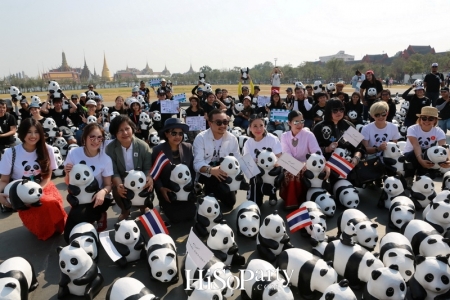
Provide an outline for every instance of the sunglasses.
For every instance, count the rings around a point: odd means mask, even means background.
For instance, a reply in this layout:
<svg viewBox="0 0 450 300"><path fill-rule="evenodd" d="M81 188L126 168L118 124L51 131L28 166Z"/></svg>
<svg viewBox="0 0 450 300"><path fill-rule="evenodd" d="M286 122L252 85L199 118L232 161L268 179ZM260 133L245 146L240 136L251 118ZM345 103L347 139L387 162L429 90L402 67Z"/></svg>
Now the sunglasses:
<svg viewBox="0 0 450 300"><path fill-rule="evenodd" d="M227 120L217 120L215 121L211 121L211 123L215 123L217 126L228 125L229 123L229 121Z"/></svg>
<svg viewBox="0 0 450 300"><path fill-rule="evenodd" d="M250 120L263 119L264 117L262 113L258 113L260 114L252 114L249 119Z"/></svg>
<svg viewBox="0 0 450 300"><path fill-rule="evenodd" d="M390 95L386 93L384 93L380 95L384 96L390 96Z"/></svg>
<svg viewBox="0 0 450 300"><path fill-rule="evenodd" d="M93 141L97 141L96 140L101 142L105 139L104 138L103 136L89 136L90 141L95 142Z"/></svg>
<svg viewBox="0 0 450 300"><path fill-rule="evenodd" d="M305 122L305 120L297 120L292 122L294 126L295 125L304 124Z"/></svg>
<svg viewBox="0 0 450 300"><path fill-rule="evenodd" d="M382 117L386 117L387 115L386 111L385 113L379 113L374 115L376 119L377 118L381 116Z"/></svg>
<svg viewBox="0 0 450 300"><path fill-rule="evenodd" d="M185 135L184 134L183 132L178 132L172 131L171 130L170 135L174 137L177 136L177 135L181 137Z"/></svg>
<svg viewBox="0 0 450 300"><path fill-rule="evenodd" d="M425 122L426 121L431 121L429 122L434 121L435 121L436 118L431 116L421 116L421 118L420 116L421 120Z"/></svg>
<svg viewBox="0 0 450 300"><path fill-rule="evenodd" d="M334 108L333 110L332 108L332 113L336 114L339 113L344 113L345 109L343 108Z"/></svg>

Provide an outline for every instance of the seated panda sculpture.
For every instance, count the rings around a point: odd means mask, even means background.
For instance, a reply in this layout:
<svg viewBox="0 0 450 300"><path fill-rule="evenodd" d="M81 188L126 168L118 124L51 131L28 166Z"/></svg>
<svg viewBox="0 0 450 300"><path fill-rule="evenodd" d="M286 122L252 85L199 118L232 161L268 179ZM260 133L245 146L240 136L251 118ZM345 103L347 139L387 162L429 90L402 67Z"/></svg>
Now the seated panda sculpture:
<svg viewBox="0 0 450 300"><path fill-rule="evenodd" d="M385 167L389 173L389 175L404 175L405 171L404 170L404 166L406 158L403 154L400 148L397 144L398 143L391 142L387 142L386 147L386 148L383 152L383 160Z"/></svg>
<svg viewBox="0 0 450 300"><path fill-rule="evenodd" d="M276 209L273 214L267 216L264 220L260 228L259 232L257 236L257 250L260 256L264 259L269 262L274 262L280 253L284 250L292 248L293 246L290 242L290 238L287 234L284 220L278 214Z"/></svg>
<svg viewBox="0 0 450 300"><path fill-rule="evenodd" d="M311 234L310 242L312 249L311 253L316 256L322 258L327 244L327 240L328 238L326 234L326 232L322 225L318 224L313 224L309 226Z"/></svg>
<svg viewBox="0 0 450 300"><path fill-rule="evenodd" d="M352 222L356 229L356 235L354 238L355 242L370 251L373 251L377 243L378 239L378 234L377 230L378 224L371 221L364 213L359 210L355 209L347 209L340 215L337 221L338 235L342 233L347 225Z"/></svg>
<svg viewBox="0 0 450 300"><path fill-rule="evenodd" d="M81 204L86 204L91 203L94 195L100 190L98 182L94 175L93 170L95 170L94 166L88 167L85 161L80 161L80 163L73 166L69 174L69 180L67 200L72 207L75 207Z"/></svg>
<svg viewBox="0 0 450 300"><path fill-rule="evenodd" d="M127 192L126 197L122 199L125 209L127 210L131 208L131 206L144 206L153 209L153 203L152 203L154 196L153 191L149 191L143 188L146 184L146 178L145 174L141 171L137 170L131 170L125 173L127 173L124 179L124 186Z"/></svg>
<svg viewBox="0 0 450 300"><path fill-rule="evenodd" d="M322 188L326 189L329 187L325 179L326 173L324 170L326 161L320 151L315 152L317 153L307 154L306 156L307 160L306 161L306 170L303 174L303 181L305 185L308 189L311 188Z"/></svg>
<svg viewBox="0 0 450 300"><path fill-rule="evenodd" d="M411 243L412 248L415 255L422 255L427 257L441 255L446 255L450 253L450 239L442 236L439 232L435 230L433 226L426 222L421 220L414 219L409 222L403 225L401 232Z"/></svg>
<svg viewBox="0 0 450 300"><path fill-rule="evenodd" d="M142 258L145 252L145 242L135 221L131 220L123 220L114 225L114 230L109 231L109 236L113 245L122 256L119 260L114 262L124 269L128 262L132 262L138 260Z"/></svg>
<svg viewBox="0 0 450 300"><path fill-rule="evenodd" d="M220 182L218 186L218 190L219 194L223 195L240 190L249 190L249 185L245 179L239 163L233 153L228 154L230 155L220 158L219 163L220 169L226 173L227 173L227 177L224 181Z"/></svg>
<svg viewBox="0 0 450 300"><path fill-rule="evenodd" d="M390 265L389 267L385 267L374 270L371 272L371 276L364 289L363 294L363 299L405 299L406 292L407 288L405 283L399 271L397 265Z"/></svg>
<svg viewBox="0 0 450 300"><path fill-rule="evenodd" d="M197 200L196 195L194 191L194 182L191 175L189 168L184 164L176 164L178 165L171 164L171 171L168 188L173 192L168 192L169 201L189 201L194 202Z"/></svg>
<svg viewBox="0 0 450 300"><path fill-rule="evenodd" d="M441 145L436 145L426 149L423 153L423 159L426 160L433 162L436 165L431 168L434 169L439 169L439 164L446 162L449 158L448 157L448 145L440 146Z"/></svg>
<svg viewBox="0 0 450 300"><path fill-rule="evenodd" d="M46 118L42 125L43 125L44 132L46 137L49 138L49 143L51 144L53 143L53 139L59 134L59 129L54 120L55 119L50 118Z"/></svg>
<svg viewBox="0 0 450 300"><path fill-rule="evenodd" d="M442 235L446 233L450 228L450 191L445 190L438 193L431 203L424 209L422 216L423 220L431 225Z"/></svg>
<svg viewBox="0 0 450 300"><path fill-rule="evenodd" d="M1 299L21 300L28 299L29 293L35 290L39 284L36 278L34 267L25 259L21 257L12 257L7 259L0 264L0 295Z"/></svg>
<svg viewBox="0 0 450 300"><path fill-rule="evenodd" d="M420 175L422 176L417 176L411 188L410 194L413 201L415 205L417 210L425 208L436 196L433 180L429 177L425 175Z"/></svg>
<svg viewBox="0 0 450 300"><path fill-rule="evenodd" d="M359 204L360 200L359 199L359 192L349 181L344 179L339 179L341 180L336 181L333 186L333 194L335 201L339 200L339 204L340 203L347 208L356 208Z"/></svg>
<svg viewBox="0 0 450 300"><path fill-rule="evenodd" d="M245 201L237 208L238 214L237 212L236 223L237 233L243 236L253 238L251 237L256 237L259 231L261 224L261 215L259 207L252 201Z"/></svg>
<svg viewBox="0 0 450 300"><path fill-rule="evenodd" d="M58 247L57 251L59 255L59 263L61 274L59 283L58 300L66 297L70 294L78 296L83 296L87 299L93 299L99 292L102 289L104 280L97 265L93 260L81 247L78 241L72 241L71 244L65 247Z"/></svg>
<svg viewBox="0 0 450 300"><path fill-rule="evenodd" d="M395 232L389 232L381 239L380 244L380 259L384 264L386 266L397 265L400 273L405 282L408 282L411 278L415 271L415 259L411 244L407 238L403 235L399 233Z"/></svg>
<svg viewBox="0 0 450 300"><path fill-rule="evenodd" d="M198 199L198 207L196 216L195 233L202 237L206 237L210 232L215 225L220 224L223 219L223 216L218 202L216 198L212 195L205 196Z"/></svg>
<svg viewBox="0 0 450 300"><path fill-rule="evenodd" d="M228 266L232 264L241 266L245 264L245 257L240 255L238 252L238 246L235 242L234 237L234 233L231 228L227 225L225 219L219 224L215 225L211 230L207 239L207 245L209 249L213 252L214 256L221 260L224 264Z"/></svg>
<svg viewBox="0 0 450 300"><path fill-rule="evenodd" d="M176 283L178 280L178 269L177 252L175 243L171 237L164 233L160 233L152 236L149 240L146 246L146 251L150 274L150 278L165 283Z"/></svg>
<svg viewBox="0 0 450 300"><path fill-rule="evenodd" d="M24 179L20 179L12 181L5 186L3 193L7 195L7 199L11 204L12 208L16 210L28 210L29 208L27 205L35 207L39 207L43 204L39 201L42 195L42 187L38 183Z"/></svg>
<svg viewBox="0 0 450 300"><path fill-rule="evenodd" d="M284 177L284 173L281 166L275 166L277 161L277 157L273 152L271 148L263 148L262 152L255 148L256 162L261 174L256 176L263 182L262 189L263 195L269 195L269 204L274 205L277 203L276 192L280 187L282 181Z"/></svg>
<svg viewBox="0 0 450 300"><path fill-rule="evenodd" d="M98 262L99 257L98 255L99 239L97 231L91 223L83 222L78 224L73 227L70 233L69 240L69 244L75 240L79 243L81 248L95 261Z"/></svg>
<svg viewBox="0 0 450 300"><path fill-rule="evenodd" d="M129 277L124 277L116 280L109 288L106 295L106 300L125 300L123 299L159 300L160 298L154 295L154 293L146 287L143 283L136 279Z"/></svg>
<svg viewBox="0 0 450 300"><path fill-rule="evenodd" d="M324 292L322 296L319 300L357 300L356 296L349 286L349 284L348 280L344 279L343 279L338 283L336 283L329 286Z"/></svg>
<svg viewBox="0 0 450 300"><path fill-rule="evenodd" d="M316 203L321 209L324 214L328 217L333 217L335 213L336 209L336 204L332 196L328 193L326 189L320 188L309 188L307 192L306 199L307 201L311 201Z"/></svg>
<svg viewBox="0 0 450 300"><path fill-rule="evenodd" d="M391 177L384 176L384 183L383 190L379 199L378 204L377 204L379 208L384 208L389 209L391 205L391 201L396 197L401 196L405 196L405 189L406 183L403 178L396 175L397 176L389 176Z"/></svg>
<svg viewBox="0 0 450 300"><path fill-rule="evenodd" d="M405 223L407 223L415 218L416 211L415 206L412 200L405 196L398 196L393 199L390 206L389 211L389 221L388 226L392 229L399 231Z"/></svg>

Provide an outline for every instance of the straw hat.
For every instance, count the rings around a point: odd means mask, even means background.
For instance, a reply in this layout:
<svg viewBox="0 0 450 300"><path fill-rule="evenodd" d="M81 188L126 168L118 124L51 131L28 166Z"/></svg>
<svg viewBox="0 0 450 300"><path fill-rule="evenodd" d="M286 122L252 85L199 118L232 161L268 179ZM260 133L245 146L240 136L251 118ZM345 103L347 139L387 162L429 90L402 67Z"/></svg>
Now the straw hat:
<svg viewBox="0 0 450 300"><path fill-rule="evenodd" d="M430 106L424 106L426 107L422 107L421 112L420 114L416 114L417 117L424 116L430 116L435 117L439 119L442 119L438 117L438 109L434 107Z"/></svg>

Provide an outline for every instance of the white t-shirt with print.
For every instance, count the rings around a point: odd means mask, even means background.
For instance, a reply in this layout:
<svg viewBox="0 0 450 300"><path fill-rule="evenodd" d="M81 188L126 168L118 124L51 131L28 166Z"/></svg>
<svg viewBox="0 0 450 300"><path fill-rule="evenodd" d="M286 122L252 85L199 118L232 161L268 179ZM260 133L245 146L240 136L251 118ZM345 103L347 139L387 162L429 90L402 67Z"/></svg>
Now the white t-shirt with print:
<svg viewBox="0 0 450 300"><path fill-rule="evenodd" d="M282 151L281 143L279 139L274 135L270 133L267 133L267 134L263 139L259 141L255 141L253 138L249 138L245 144L244 145L243 151L243 155L246 155L248 153L253 157L251 158L256 159L255 148L262 152L262 148L271 148L273 153L277 155L281 153Z"/></svg>
<svg viewBox="0 0 450 300"><path fill-rule="evenodd" d="M280 87L281 83L281 74L279 73L277 73L272 75L272 86L275 87Z"/></svg>
<svg viewBox="0 0 450 300"><path fill-rule="evenodd" d="M387 121L387 126L381 129L377 128L374 122L373 122L363 127L361 133L364 137L364 140L368 141L369 147L377 147L381 145L384 141L388 142L393 140L397 140L401 137L397 126Z"/></svg>
<svg viewBox="0 0 450 300"><path fill-rule="evenodd" d="M428 132L424 132L421 128L419 124L414 125L409 127L407 131L407 137L416 137L421 148L423 150L430 148L432 146L437 145L437 142L441 140L446 140L446 136L442 129L438 127L434 127ZM404 149L404 153L407 153L413 151L413 147L408 138Z"/></svg>
<svg viewBox="0 0 450 300"><path fill-rule="evenodd" d="M41 173L41 168L37 161L37 156L36 151L28 152L24 149L22 144L15 146L16 155L14 163L14 167L11 179L15 180L25 178L31 179L35 177ZM7 149L2 157L0 165L0 174L5 175L10 175L12 162L12 148ZM54 170L57 169L57 163L54 154L53 149L50 145L46 144L46 147L49 154L50 166L50 170Z"/></svg>
<svg viewBox="0 0 450 300"><path fill-rule="evenodd" d="M82 161L85 161L87 166L94 167L93 173L99 184L99 187L103 187L103 177L108 177L114 175L113 168L111 159L104 151L100 151L99 154L94 157L89 157L85 155L84 151L84 147L79 147L71 150L67 156L66 161L65 159L64 165L71 164L73 165L78 164Z"/></svg>

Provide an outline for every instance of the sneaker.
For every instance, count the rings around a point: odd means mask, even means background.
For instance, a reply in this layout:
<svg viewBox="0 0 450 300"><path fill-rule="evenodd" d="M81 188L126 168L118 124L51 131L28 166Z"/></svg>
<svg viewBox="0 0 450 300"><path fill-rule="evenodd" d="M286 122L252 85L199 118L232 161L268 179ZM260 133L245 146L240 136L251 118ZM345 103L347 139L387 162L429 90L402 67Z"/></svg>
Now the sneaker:
<svg viewBox="0 0 450 300"><path fill-rule="evenodd" d="M105 230L106 230L107 226L107 213L105 212L103 212L100 219L97 222L97 232L101 232Z"/></svg>

